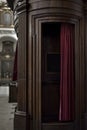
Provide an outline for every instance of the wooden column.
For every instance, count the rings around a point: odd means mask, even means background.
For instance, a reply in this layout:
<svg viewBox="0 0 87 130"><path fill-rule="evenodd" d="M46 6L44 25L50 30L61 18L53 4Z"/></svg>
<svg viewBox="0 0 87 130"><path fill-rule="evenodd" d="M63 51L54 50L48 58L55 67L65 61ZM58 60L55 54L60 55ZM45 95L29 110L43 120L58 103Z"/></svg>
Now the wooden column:
<svg viewBox="0 0 87 130"><path fill-rule="evenodd" d="M87 2L85 2L85 12L84 10L85 14L85 73L86 71L85 78L85 121L84 122L85 130L87 129Z"/></svg>
<svg viewBox="0 0 87 130"><path fill-rule="evenodd" d="M27 64L27 56L28 46L27 37L28 33L27 29L28 31L27 11L28 7L27 9L27 1L25 0L19 1L15 0L14 5L14 9L15 27L18 34L18 81L17 79L18 85L18 93L17 102L18 104L17 109L15 113L14 122L14 130L26 130L27 128L27 120L28 116L27 111L27 97L28 99L27 93L28 83L27 85L28 79L27 81L28 76L27 73L28 69Z"/></svg>

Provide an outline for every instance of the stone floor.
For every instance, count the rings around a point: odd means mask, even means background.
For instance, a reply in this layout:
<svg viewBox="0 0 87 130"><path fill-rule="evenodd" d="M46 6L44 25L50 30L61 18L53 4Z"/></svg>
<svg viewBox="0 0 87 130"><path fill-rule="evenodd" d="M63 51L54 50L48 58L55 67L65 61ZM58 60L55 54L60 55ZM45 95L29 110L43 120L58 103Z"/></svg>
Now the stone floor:
<svg viewBox="0 0 87 130"><path fill-rule="evenodd" d="M13 126L14 116L14 112L16 104L17 103L8 103L9 90L8 86L0 86L0 130L13 130Z"/></svg>

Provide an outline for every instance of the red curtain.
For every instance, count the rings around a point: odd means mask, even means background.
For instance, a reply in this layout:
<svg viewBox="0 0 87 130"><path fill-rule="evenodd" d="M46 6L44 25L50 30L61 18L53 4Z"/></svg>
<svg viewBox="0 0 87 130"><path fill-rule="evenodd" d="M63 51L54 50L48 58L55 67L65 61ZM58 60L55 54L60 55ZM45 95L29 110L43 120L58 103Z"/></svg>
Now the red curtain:
<svg viewBox="0 0 87 130"><path fill-rule="evenodd" d="M60 81L60 103L59 120L62 121L70 121L74 119L74 96L75 98L74 91L74 52L73 54L74 48L74 26L71 24L66 23L62 23L61 25L60 40L60 46L61 60L61 64Z"/></svg>
<svg viewBox="0 0 87 130"><path fill-rule="evenodd" d="M17 81L17 53L18 47L16 45L16 49L14 61L13 72L13 76L12 81Z"/></svg>

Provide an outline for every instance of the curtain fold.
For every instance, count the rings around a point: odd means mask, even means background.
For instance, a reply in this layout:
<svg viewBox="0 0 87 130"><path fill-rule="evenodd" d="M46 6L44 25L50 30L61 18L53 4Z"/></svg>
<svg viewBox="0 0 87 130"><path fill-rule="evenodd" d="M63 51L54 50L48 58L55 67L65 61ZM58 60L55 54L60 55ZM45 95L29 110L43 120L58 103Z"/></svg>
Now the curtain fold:
<svg viewBox="0 0 87 130"><path fill-rule="evenodd" d="M63 23L61 24L60 41L60 47L61 63L60 67L61 65L60 78L60 103L59 120L62 121L70 121L74 119L74 99L75 95L74 88L74 52L73 54L74 50L74 26L71 24L67 23Z"/></svg>
<svg viewBox="0 0 87 130"><path fill-rule="evenodd" d="M17 55L18 46L17 44L16 49L14 60L13 73L12 81L17 81L17 58L18 60Z"/></svg>

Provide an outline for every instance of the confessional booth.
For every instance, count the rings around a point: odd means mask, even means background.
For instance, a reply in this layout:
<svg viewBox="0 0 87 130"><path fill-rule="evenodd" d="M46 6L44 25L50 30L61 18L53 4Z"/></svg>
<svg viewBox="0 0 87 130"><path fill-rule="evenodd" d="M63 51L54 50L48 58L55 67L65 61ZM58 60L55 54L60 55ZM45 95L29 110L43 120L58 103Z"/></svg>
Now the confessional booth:
<svg viewBox="0 0 87 130"><path fill-rule="evenodd" d="M17 78L18 86L18 95L17 100L18 104L17 109L15 113L14 124L14 130L65 130L63 129L72 130L81 130L86 129L87 116L86 111L87 113L87 99L86 95L87 91L87 84L86 80L87 76L86 72L87 72L86 66L87 62L87 55L86 57L87 49L87 40L86 36L87 32L87 2L82 0L39 0L15 0L13 4L14 17L15 29L18 35L18 80Z"/></svg>

